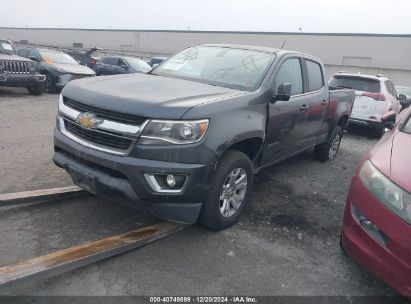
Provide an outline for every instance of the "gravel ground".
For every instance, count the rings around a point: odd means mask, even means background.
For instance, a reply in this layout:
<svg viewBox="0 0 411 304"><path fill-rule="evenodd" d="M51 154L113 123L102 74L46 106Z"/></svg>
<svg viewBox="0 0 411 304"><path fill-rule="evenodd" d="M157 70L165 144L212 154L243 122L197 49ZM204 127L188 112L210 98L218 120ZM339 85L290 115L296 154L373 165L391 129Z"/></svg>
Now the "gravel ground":
<svg viewBox="0 0 411 304"><path fill-rule="evenodd" d="M361 268L340 251L339 238L344 205L354 167L364 153L377 142L357 132L345 135L337 160L331 163L321 163L312 160L312 150L264 170L256 177L251 207L236 226L220 233L213 233L196 226L140 249L53 278L31 282L1 291L1 294L50 295L278 295L342 296L379 295L396 295L393 291ZM57 250L143 226L158 221L150 216L92 197L46 204L9 208L0 211L0 266ZM70 185L71 181L64 171L54 166L51 161L53 147L51 137L57 105L57 95L30 96L20 89L0 89L0 171L0 193Z"/></svg>

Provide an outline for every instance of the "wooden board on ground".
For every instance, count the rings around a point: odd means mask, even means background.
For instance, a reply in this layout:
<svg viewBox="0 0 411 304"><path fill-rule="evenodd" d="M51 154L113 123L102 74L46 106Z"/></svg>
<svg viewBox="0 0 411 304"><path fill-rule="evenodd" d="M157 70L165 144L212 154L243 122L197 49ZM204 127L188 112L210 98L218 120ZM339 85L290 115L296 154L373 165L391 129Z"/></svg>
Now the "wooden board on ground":
<svg viewBox="0 0 411 304"><path fill-rule="evenodd" d="M68 271L132 250L166 237L189 226L186 225L168 222L164 222L134 230L118 235L66 249L18 263L7 266L0 267L0 287L3 287L30 279L38 279Z"/></svg>
<svg viewBox="0 0 411 304"><path fill-rule="evenodd" d="M46 189L30 191L19 192L13 193L0 194L0 207L12 206L15 205L32 203L37 202L46 202L56 200L76 197L86 195L89 193L77 186L68 186L70 187L56 188Z"/></svg>

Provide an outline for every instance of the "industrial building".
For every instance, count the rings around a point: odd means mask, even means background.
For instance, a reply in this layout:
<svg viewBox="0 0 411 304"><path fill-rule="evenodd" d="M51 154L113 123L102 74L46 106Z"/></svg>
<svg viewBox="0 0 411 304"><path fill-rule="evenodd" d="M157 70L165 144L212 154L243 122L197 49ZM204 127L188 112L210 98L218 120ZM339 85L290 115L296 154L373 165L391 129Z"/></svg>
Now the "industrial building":
<svg viewBox="0 0 411 304"><path fill-rule="evenodd" d="M303 33L259 32L240 32L153 30L124 30L102 29L74 29L52 28L14 28L0 27L0 37L9 38L17 44L30 44L63 48L74 48L85 49L97 46L103 48L108 53L116 53L148 58L154 56L168 56L187 46L205 43L230 43L266 46L300 51L319 57L325 64L328 77L337 72L342 70L350 72L376 75L380 73L387 75L398 85L411 86L411 35L361 34L337 33Z"/></svg>

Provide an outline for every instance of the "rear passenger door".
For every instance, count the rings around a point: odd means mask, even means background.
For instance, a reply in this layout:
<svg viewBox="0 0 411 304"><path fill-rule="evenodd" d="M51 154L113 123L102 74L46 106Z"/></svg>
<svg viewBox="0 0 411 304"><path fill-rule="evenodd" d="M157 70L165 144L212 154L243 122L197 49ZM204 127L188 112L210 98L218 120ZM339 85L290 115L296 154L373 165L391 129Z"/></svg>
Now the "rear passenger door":
<svg viewBox="0 0 411 304"><path fill-rule="evenodd" d="M303 74L305 83L304 98L304 102L308 107L306 114L306 120L302 138L302 145L307 147L317 143L317 138L327 132L328 132L328 127L325 123L329 100L328 91L325 87L324 78L324 72L321 64L315 60L306 58L302 60Z"/></svg>
<svg viewBox="0 0 411 304"><path fill-rule="evenodd" d="M302 58L295 57L287 57L278 64L279 68L274 73L275 75L271 87L274 92L277 92L280 85L286 83L291 83L292 85L290 101L282 101L278 100L274 102L268 102L268 114L267 131L262 160L263 165L275 162L287 157L303 148L303 142L306 114L308 107L305 101L304 92L304 86L302 64Z"/></svg>

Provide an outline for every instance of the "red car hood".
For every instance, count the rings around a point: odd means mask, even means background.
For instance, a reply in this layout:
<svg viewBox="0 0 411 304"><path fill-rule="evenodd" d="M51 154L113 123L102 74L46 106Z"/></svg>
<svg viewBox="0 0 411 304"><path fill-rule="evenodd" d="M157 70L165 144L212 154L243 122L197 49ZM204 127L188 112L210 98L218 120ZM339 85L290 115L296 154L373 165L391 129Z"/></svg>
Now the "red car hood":
<svg viewBox="0 0 411 304"><path fill-rule="evenodd" d="M372 150L370 160L383 174L390 178L390 180L411 194L411 164L410 160L411 142L411 134L396 131L392 136L385 135L382 139Z"/></svg>

